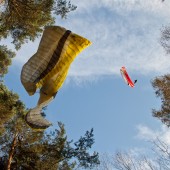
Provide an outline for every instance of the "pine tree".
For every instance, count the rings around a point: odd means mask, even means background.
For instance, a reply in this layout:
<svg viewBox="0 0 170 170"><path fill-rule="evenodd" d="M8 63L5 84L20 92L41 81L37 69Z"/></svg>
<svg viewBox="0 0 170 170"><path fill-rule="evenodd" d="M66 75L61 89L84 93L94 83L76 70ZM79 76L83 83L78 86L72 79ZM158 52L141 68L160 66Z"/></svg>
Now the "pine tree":
<svg viewBox="0 0 170 170"><path fill-rule="evenodd" d="M15 169L44 170L55 170L57 169L62 170L66 169L67 170L71 170L78 167L91 168L99 164L99 155L95 151L91 156L88 150L91 148L94 142L93 135L93 130L87 131L85 135L78 140L77 142L73 143L73 141L68 141L64 127L63 123L59 123L59 128L50 133L45 133L42 131L35 131L29 128L23 121L21 117L15 116L11 122L6 126L6 131L0 137L0 143L1 155L4 155L0 158L3 160L4 166L11 170Z"/></svg>
<svg viewBox="0 0 170 170"><path fill-rule="evenodd" d="M53 24L55 19L54 17L55 15L59 15L63 18L67 18L67 13L76 9L76 6L71 4L70 1L68 2L65 0L7 0L1 4L0 13L0 39L5 38L11 36L13 40L12 43L15 45L16 49L19 49L23 43L27 42L29 40L33 41L35 38L39 36L42 31L44 26Z"/></svg>

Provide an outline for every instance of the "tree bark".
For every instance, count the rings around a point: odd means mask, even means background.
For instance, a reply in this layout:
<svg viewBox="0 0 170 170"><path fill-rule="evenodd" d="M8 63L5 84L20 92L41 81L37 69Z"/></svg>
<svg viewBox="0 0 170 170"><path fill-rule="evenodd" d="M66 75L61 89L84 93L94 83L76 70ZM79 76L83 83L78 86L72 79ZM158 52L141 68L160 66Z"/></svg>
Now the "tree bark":
<svg viewBox="0 0 170 170"><path fill-rule="evenodd" d="M11 164L13 157L15 149L15 148L17 144L18 133L15 133L12 143L11 148L9 154L8 160L7 163L7 170L10 170L11 166Z"/></svg>

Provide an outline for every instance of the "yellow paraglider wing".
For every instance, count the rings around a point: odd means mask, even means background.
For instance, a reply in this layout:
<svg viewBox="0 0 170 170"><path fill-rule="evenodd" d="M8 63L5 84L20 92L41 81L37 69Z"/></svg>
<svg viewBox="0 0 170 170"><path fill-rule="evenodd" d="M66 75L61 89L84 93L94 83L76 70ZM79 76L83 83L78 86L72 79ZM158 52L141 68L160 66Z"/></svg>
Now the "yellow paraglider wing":
<svg viewBox="0 0 170 170"><path fill-rule="evenodd" d="M67 73L70 66L70 65L78 54L84 49L92 43L88 40L78 35L73 33L70 31L58 26L48 26L44 31L39 47L37 51L28 61L23 67L21 74L21 81L22 83L29 95L33 95L35 93L36 89L41 87L48 82L49 79L54 76L56 77L56 80L54 81L55 85L55 89L53 90L57 91L62 85L66 77L66 73Z"/></svg>
<svg viewBox="0 0 170 170"><path fill-rule="evenodd" d="M91 44L91 42L85 38L82 37L62 27L56 26L50 26L45 28L42 38L37 51L28 61L22 68L21 77L21 81L28 94L32 95L36 92L37 88L40 88L40 97L37 106L28 113L26 117L26 122L33 127L42 128L47 127L51 124L45 120L41 115L40 112L44 106L52 100L57 92L61 87L66 77L70 66L73 61L80 52Z"/></svg>

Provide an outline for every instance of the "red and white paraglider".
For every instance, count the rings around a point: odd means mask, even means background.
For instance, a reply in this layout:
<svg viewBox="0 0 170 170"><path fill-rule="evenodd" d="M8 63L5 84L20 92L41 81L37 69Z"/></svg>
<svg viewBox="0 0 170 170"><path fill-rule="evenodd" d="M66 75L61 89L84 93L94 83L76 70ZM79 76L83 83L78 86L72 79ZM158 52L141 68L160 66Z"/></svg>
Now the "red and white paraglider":
<svg viewBox="0 0 170 170"><path fill-rule="evenodd" d="M123 66L122 67L120 70L120 72L123 78L127 84L128 85L131 87L134 87L136 82L138 81L136 80L133 82L127 72L126 68Z"/></svg>

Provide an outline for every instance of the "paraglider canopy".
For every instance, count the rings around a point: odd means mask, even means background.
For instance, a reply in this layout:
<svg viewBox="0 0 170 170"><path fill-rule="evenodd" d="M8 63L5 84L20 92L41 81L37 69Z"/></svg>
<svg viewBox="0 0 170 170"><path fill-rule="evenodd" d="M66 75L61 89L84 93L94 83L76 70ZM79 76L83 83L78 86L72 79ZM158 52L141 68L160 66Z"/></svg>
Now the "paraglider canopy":
<svg viewBox="0 0 170 170"><path fill-rule="evenodd" d="M66 78L71 64L74 60L78 54L91 44L89 40L62 27L58 26L47 26L45 28L40 42L37 51L24 65L21 72L21 81L25 89L29 95L34 95L37 89L40 89L40 96L36 107L32 108L25 116L25 120L29 126L35 129L44 129L50 126L52 124L43 117L41 113L42 109L48 105L54 98L59 90L62 86Z"/></svg>
<svg viewBox="0 0 170 170"><path fill-rule="evenodd" d="M122 67L120 70L120 72L122 76L125 81L125 83L131 87L134 87L136 82L138 81L136 80L133 82L127 72L126 68L123 66Z"/></svg>

